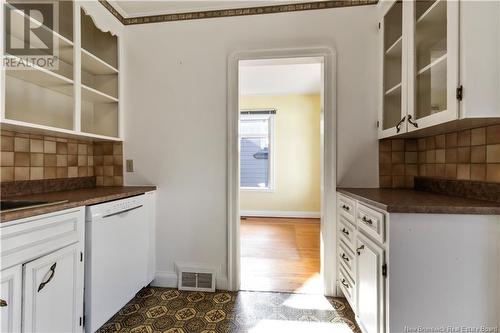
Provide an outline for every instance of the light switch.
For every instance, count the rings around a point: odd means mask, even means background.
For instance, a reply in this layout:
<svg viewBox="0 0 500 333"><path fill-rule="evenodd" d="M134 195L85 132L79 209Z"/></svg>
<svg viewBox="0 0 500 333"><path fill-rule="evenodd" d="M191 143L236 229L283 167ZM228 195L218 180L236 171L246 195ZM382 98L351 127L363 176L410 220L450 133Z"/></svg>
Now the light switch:
<svg viewBox="0 0 500 333"><path fill-rule="evenodd" d="M126 171L129 172L134 172L134 169L133 160L129 159L131 160L126 160Z"/></svg>

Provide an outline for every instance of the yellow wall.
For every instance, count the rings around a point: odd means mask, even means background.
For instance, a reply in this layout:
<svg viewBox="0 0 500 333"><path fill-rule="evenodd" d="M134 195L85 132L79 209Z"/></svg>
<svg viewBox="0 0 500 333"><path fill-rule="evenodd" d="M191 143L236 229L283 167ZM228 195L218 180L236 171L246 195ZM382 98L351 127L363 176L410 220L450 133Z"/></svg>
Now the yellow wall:
<svg viewBox="0 0 500 333"><path fill-rule="evenodd" d="M296 211L319 212L320 208L320 95L285 95L281 96L245 96L240 99L240 109L265 108L276 108L275 125L275 192L241 191L240 206L241 211Z"/></svg>

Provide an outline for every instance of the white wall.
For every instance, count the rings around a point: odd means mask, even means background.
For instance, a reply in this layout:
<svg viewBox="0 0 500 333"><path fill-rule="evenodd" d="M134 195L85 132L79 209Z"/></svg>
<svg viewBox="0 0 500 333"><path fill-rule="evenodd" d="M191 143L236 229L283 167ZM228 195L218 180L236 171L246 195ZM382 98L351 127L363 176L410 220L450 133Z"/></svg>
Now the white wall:
<svg viewBox="0 0 500 333"><path fill-rule="evenodd" d="M122 40L125 56L122 65L124 92L122 98L126 113L124 154L126 159L134 159L136 171L125 175L125 184L155 184L159 186L157 220L157 271L174 272L174 261L204 262L221 268L220 288L226 276L227 249L226 218L226 143L227 60L230 52L259 49L322 47L334 47L337 51L338 184L342 186L373 187L378 185L378 148L376 132L378 67L378 33L375 6L368 6L303 12L127 26L125 36ZM167 273L163 278L171 278Z"/></svg>

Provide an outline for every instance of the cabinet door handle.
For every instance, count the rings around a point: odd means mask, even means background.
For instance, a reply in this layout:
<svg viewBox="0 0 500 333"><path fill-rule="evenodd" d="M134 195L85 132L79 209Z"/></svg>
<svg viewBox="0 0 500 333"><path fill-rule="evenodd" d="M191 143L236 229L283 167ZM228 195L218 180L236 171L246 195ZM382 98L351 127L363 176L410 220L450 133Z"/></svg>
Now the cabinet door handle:
<svg viewBox="0 0 500 333"><path fill-rule="evenodd" d="M49 276L47 280L42 282L39 286L38 288L38 292L39 292L51 281L55 274L55 270L56 266L57 263L54 263L50 268L49 272Z"/></svg>
<svg viewBox="0 0 500 333"><path fill-rule="evenodd" d="M398 134L401 130L401 126L404 122L406 118L406 116L404 116L399 122L396 126L396 130Z"/></svg>
<svg viewBox="0 0 500 333"><path fill-rule="evenodd" d="M342 253L341 258L347 262L349 262L349 258L344 254L346 253Z"/></svg>
<svg viewBox="0 0 500 333"><path fill-rule="evenodd" d="M344 228L341 230L344 234L349 235L349 231Z"/></svg>
<svg viewBox="0 0 500 333"><path fill-rule="evenodd" d="M364 245L362 245L356 249L356 251L359 257L360 254L361 256L361 250L365 249L364 248Z"/></svg>
<svg viewBox="0 0 500 333"><path fill-rule="evenodd" d="M412 121L412 115L408 115L408 122L416 128L418 128L418 124L416 122Z"/></svg>
<svg viewBox="0 0 500 333"><path fill-rule="evenodd" d="M8 302L2 299L0 299L0 307L7 307L8 304L6 303Z"/></svg>
<svg viewBox="0 0 500 333"><path fill-rule="evenodd" d="M350 288L349 284L345 282L347 281L344 279L342 279L341 282L345 287Z"/></svg>
<svg viewBox="0 0 500 333"><path fill-rule="evenodd" d="M370 219L369 219L365 216L363 216L362 219L362 221L369 225L372 225L373 223L374 222Z"/></svg>
<svg viewBox="0 0 500 333"><path fill-rule="evenodd" d="M350 209L350 207L346 205L343 204L342 207L344 210L349 211Z"/></svg>

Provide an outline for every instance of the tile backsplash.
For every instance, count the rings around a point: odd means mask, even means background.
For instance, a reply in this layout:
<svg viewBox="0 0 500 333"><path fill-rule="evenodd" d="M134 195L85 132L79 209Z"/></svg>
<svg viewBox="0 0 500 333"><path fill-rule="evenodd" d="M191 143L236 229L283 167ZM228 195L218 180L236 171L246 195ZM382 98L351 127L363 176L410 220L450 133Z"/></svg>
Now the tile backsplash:
<svg viewBox="0 0 500 333"><path fill-rule="evenodd" d="M35 134L9 131L1 129L1 150L0 157L2 182L83 177L96 176L96 182L97 186L123 185L123 150L122 143L102 142L94 142Z"/></svg>
<svg viewBox="0 0 500 333"><path fill-rule="evenodd" d="M500 182L500 125L494 125L485 127L459 131L417 139L385 139L379 141L379 169L380 187L387 188L413 188L415 176L437 177L450 179Z"/></svg>
<svg viewBox="0 0 500 333"><path fill-rule="evenodd" d="M123 185L123 148L122 143L98 142L94 142L94 173L96 177L96 186L119 186Z"/></svg>

